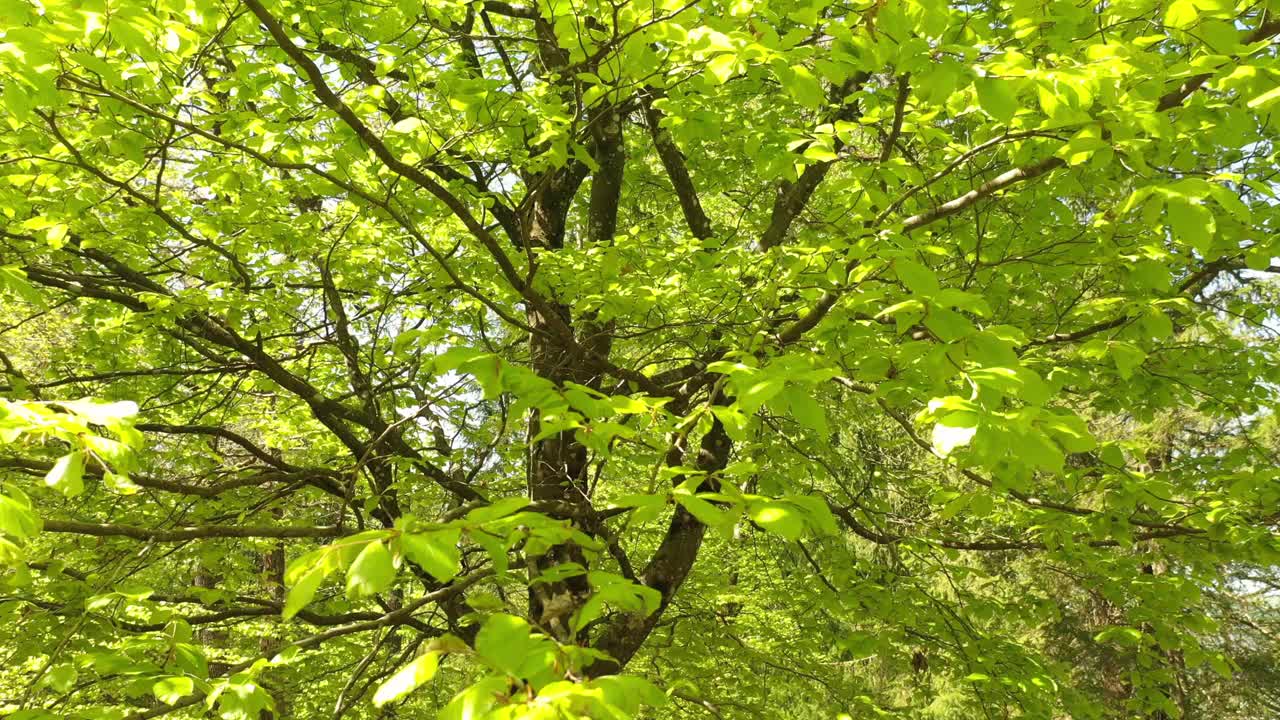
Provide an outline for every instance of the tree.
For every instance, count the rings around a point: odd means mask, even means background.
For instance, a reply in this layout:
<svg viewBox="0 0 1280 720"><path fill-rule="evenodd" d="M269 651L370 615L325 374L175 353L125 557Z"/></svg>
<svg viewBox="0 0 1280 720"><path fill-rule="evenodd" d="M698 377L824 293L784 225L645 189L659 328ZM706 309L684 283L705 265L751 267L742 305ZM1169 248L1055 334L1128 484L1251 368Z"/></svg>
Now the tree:
<svg viewBox="0 0 1280 720"><path fill-rule="evenodd" d="M719 2L468 2L0 0L0 260L2 364L0 558L6 565L1 686L13 718L296 717L764 717L1190 717L1198 707L1253 718L1275 703L1265 659L1273 656L1280 472L1271 413L1277 400L1275 180L1280 23L1265 2L944 3L926 0ZM1237 667L1252 691L1223 691Z"/></svg>

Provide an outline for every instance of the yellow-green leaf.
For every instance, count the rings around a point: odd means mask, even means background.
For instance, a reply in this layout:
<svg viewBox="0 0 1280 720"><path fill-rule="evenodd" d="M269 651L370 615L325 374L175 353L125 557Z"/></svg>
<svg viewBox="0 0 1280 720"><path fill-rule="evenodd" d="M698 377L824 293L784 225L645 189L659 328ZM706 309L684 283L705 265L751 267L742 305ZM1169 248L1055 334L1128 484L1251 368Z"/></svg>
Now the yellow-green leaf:
<svg viewBox="0 0 1280 720"><path fill-rule="evenodd" d="M373 697L373 704L378 707L400 700L422 684L432 680L439 666L439 653L434 651L426 653L415 658L379 686Z"/></svg>

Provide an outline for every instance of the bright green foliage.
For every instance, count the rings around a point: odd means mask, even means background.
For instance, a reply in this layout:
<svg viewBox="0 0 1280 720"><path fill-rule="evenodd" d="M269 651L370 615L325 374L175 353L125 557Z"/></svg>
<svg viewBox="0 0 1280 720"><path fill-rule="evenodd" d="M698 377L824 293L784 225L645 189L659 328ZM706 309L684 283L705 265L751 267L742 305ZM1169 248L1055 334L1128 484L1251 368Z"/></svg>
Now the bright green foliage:
<svg viewBox="0 0 1280 720"><path fill-rule="evenodd" d="M0 716L18 720L188 718L781 718L1263 718L1280 706L1280 480L1277 160L1280 6L1247 0L944 3L933 0L627 0L415 1L0 0Z"/></svg>
<svg viewBox="0 0 1280 720"><path fill-rule="evenodd" d="M435 652L429 652L412 660L379 686L373 697L373 704L378 707L400 700L422 684L432 679L437 671L439 664L439 654Z"/></svg>

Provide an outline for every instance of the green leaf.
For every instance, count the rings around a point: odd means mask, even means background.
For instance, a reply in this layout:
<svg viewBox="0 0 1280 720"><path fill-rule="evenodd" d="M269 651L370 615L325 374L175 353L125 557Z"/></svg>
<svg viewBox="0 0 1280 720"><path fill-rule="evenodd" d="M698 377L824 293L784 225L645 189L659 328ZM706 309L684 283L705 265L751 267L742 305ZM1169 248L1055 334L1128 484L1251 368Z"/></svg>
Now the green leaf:
<svg viewBox="0 0 1280 720"><path fill-rule="evenodd" d="M458 547L460 536L460 529L445 529L421 533L405 533L400 536L400 547L406 558L425 570L442 583L455 577L460 570L461 553ZM519 498L521 506L527 505L527 501Z"/></svg>
<svg viewBox="0 0 1280 720"><path fill-rule="evenodd" d="M391 132L402 134L411 134L425 125L424 121L416 117L409 117L396 122L390 129Z"/></svg>
<svg viewBox="0 0 1280 720"><path fill-rule="evenodd" d="M952 308L969 312L979 317L988 317L991 313L990 305L982 296L972 293L952 288L947 288L939 291L932 299L935 304L943 307Z"/></svg>
<svg viewBox="0 0 1280 720"><path fill-rule="evenodd" d="M69 663L62 663L50 667L44 675L43 683L55 691L61 693L69 692L75 685L78 675L75 666Z"/></svg>
<svg viewBox="0 0 1280 720"><path fill-rule="evenodd" d="M1160 307L1152 306L1141 317L1141 325L1148 338L1156 340L1162 340L1170 337L1173 333L1173 322Z"/></svg>
<svg viewBox="0 0 1280 720"><path fill-rule="evenodd" d="M224 720L259 720L263 712L274 709L274 702L261 686L245 673L241 673L220 685L218 689L211 693L207 702L210 707L216 699L220 716Z"/></svg>
<svg viewBox="0 0 1280 720"><path fill-rule="evenodd" d="M1125 379L1131 378L1135 369L1141 366L1147 357L1146 353L1131 343L1116 341L1109 343L1108 347L1110 354L1121 377Z"/></svg>
<svg viewBox="0 0 1280 720"><path fill-rule="evenodd" d="M511 676L519 676L520 669L534 644L529 623L521 618L506 614L496 614L487 619L476 636L475 647L477 653L497 670Z"/></svg>
<svg viewBox="0 0 1280 720"><path fill-rule="evenodd" d="M701 523L710 527L720 527L733 519L728 514L718 509L712 503L687 493L675 493L673 498Z"/></svg>
<svg viewBox="0 0 1280 720"><path fill-rule="evenodd" d="M920 300L912 299L893 304L881 310L876 314L877 318L904 315L913 318L907 322L914 322L914 319L925 313L926 307Z"/></svg>
<svg viewBox="0 0 1280 720"><path fill-rule="evenodd" d="M508 555L508 547L505 539L485 531L481 530L472 534L472 541L483 548L493 564L495 573L500 576L508 572L510 559Z"/></svg>
<svg viewBox="0 0 1280 720"><path fill-rule="evenodd" d="M1231 679L1234 674L1232 661L1222 653L1216 652L1208 654L1207 658L1211 668L1221 677L1225 679Z"/></svg>
<svg viewBox="0 0 1280 720"><path fill-rule="evenodd" d="M655 494L653 495L626 495L616 498L612 504L618 507L627 507L636 508L635 512L630 514L631 522L642 524L656 519L667 506L669 498L667 494Z"/></svg>
<svg viewBox="0 0 1280 720"><path fill-rule="evenodd" d="M1044 433L1032 430L1020 434L1017 448L1020 457L1026 464L1049 472L1058 473L1062 472L1065 460L1065 456L1061 449Z"/></svg>
<svg viewBox="0 0 1280 720"><path fill-rule="evenodd" d="M1040 417L1039 424L1060 444L1069 452L1082 453L1094 450L1097 446L1097 442L1083 419L1073 414L1056 414L1046 413Z"/></svg>
<svg viewBox="0 0 1280 720"><path fill-rule="evenodd" d="M606 603L616 610L648 616L657 611L662 601L662 595L659 590L635 582L616 574L600 571L592 571L587 575L594 592L573 619L572 627L576 633L602 614Z"/></svg>
<svg viewBox="0 0 1280 720"><path fill-rule="evenodd" d="M1123 451L1116 444L1108 444L1103 446L1100 452L1100 458L1103 463L1116 468L1124 468L1126 461Z"/></svg>
<svg viewBox="0 0 1280 720"><path fill-rule="evenodd" d="M981 77L976 79L974 83L980 108L994 119L1007 123L1014 117L1018 109L1018 100L1012 81L1000 78L990 77Z"/></svg>
<svg viewBox="0 0 1280 720"><path fill-rule="evenodd" d="M994 507L994 500L990 494L984 493L971 494L971 499L968 503L969 513L975 517L984 518L989 516Z"/></svg>
<svg viewBox="0 0 1280 720"><path fill-rule="evenodd" d="M439 652L428 652L413 659L378 687L373 696L373 704L379 708L403 698L418 687L432 679L436 673L439 666Z"/></svg>
<svg viewBox="0 0 1280 720"><path fill-rule="evenodd" d="M824 410L811 393L811 389L796 385L788 385L783 393L792 416L804 426L816 431L822 435L826 435L829 431Z"/></svg>
<svg viewBox="0 0 1280 720"><path fill-rule="evenodd" d="M1113 626L1095 635L1094 641L1100 643L1114 643L1131 646L1136 645L1141 641L1143 634L1140 630L1131 627L1117 626Z"/></svg>
<svg viewBox="0 0 1280 720"><path fill-rule="evenodd" d="M797 540L803 535L804 527L804 519L798 509L784 502L774 501L754 502L748 505L748 514L754 522L770 532L791 541Z"/></svg>
<svg viewBox="0 0 1280 720"><path fill-rule="evenodd" d="M207 677L209 673L208 660L200 647L187 643L174 643L174 665L176 669L190 673L197 677Z"/></svg>
<svg viewBox="0 0 1280 720"><path fill-rule="evenodd" d="M130 19L122 17L112 21L108 29L111 34L124 48L140 54L152 55L154 44L151 38L146 35L141 27L133 23Z"/></svg>
<svg viewBox="0 0 1280 720"><path fill-rule="evenodd" d="M76 451L61 457L45 476L45 484L57 490L67 497L74 497L80 495L84 490L83 478L85 458L84 452Z"/></svg>
<svg viewBox="0 0 1280 720"><path fill-rule="evenodd" d="M40 520L28 503L24 504L21 500L4 495L0 495L0 531L16 539L24 541L33 537L40 531Z"/></svg>
<svg viewBox="0 0 1280 720"><path fill-rule="evenodd" d="M826 95L819 80L805 67L796 65L790 68L790 77L784 80L788 91L799 103L806 107L813 109L822 107L826 102Z"/></svg>
<svg viewBox="0 0 1280 720"><path fill-rule="evenodd" d="M1162 263L1152 260L1143 260L1133 264L1130 269L1134 282L1142 289L1149 290L1166 291L1172 286L1172 276L1167 266Z"/></svg>
<svg viewBox="0 0 1280 720"><path fill-rule="evenodd" d="M593 679L589 685L594 689L599 690L606 706L615 709L624 717L633 717L640 713L643 706L661 707L667 704L667 696L650 682L644 678L627 675L612 675Z"/></svg>
<svg viewBox="0 0 1280 720"><path fill-rule="evenodd" d="M350 598L355 599L370 597L389 588L395 577L395 571L392 554L382 542L374 541L365 545L348 570L347 574L346 593Z"/></svg>
<svg viewBox="0 0 1280 720"><path fill-rule="evenodd" d="M0 290L5 290L17 296L25 302L37 307L44 307L43 300L39 292L28 282L26 272L14 264L9 266L0 266Z"/></svg>
<svg viewBox="0 0 1280 720"><path fill-rule="evenodd" d="M1196 0L1174 0L1168 7L1165 13L1164 21L1165 25L1175 28L1189 28L1197 23L1200 12Z"/></svg>
<svg viewBox="0 0 1280 720"><path fill-rule="evenodd" d="M778 378L769 378L751 384L737 396L737 403L745 413L752 414L766 402L771 399L783 390L785 386L785 380Z"/></svg>
<svg viewBox="0 0 1280 720"><path fill-rule="evenodd" d="M1002 394L1017 398L1034 405L1042 405L1050 399L1052 393L1038 374L1024 367L1004 368L996 367L971 370L968 374L971 380L982 387L994 389Z"/></svg>
<svg viewBox="0 0 1280 720"><path fill-rule="evenodd" d="M1247 104L1248 108L1259 109L1259 110L1268 108L1280 98L1280 85L1267 91L1249 100Z"/></svg>
<svg viewBox="0 0 1280 720"><path fill-rule="evenodd" d="M293 617L311 602L330 571L326 565L320 564L309 571L301 575L297 582L288 588L282 614L283 618L287 620Z"/></svg>
<svg viewBox="0 0 1280 720"><path fill-rule="evenodd" d="M116 595L133 600L144 600L149 598L156 593L151 587L137 582L124 582L114 586L114 591Z"/></svg>
<svg viewBox="0 0 1280 720"><path fill-rule="evenodd" d="M1194 203L1183 197L1169 198L1166 204L1166 212L1169 223L1175 237L1201 252L1207 252L1215 230L1215 223L1213 215L1205 206Z"/></svg>
<svg viewBox="0 0 1280 720"><path fill-rule="evenodd" d="M1270 266L1272 257L1269 252L1264 248L1255 248L1246 254L1246 267L1252 270L1259 271L1267 270Z"/></svg>
<svg viewBox="0 0 1280 720"><path fill-rule="evenodd" d="M65 239L68 235L69 229L67 225L62 223L57 223L49 227L46 231L46 241L51 248L57 249L62 247L65 243Z"/></svg>
<svg viewBox="0 0 1280 720"><path fill-rule="evenodd" d="M509 690L509 683L506 677L490 676L482 679L458 692L438 715L436 720L480 720L486 717L490 711Z"/></svg>
<svg viewBox="0 0 1280 720"><path fill-rule="evenodd" d="M85 399L85 400L58 402L62 407L84 418L91 423L100 425L113 426L121 421L134 417L138 412L138 404L132 401L104 402Z"/></svg>
<svg viewBox="0 0 1280 720"><path fill-rule="evenodd" d="M706 66L707 70L711 77L715 79L717 83L724 84L738 72L739 64L737 55L732 53L722 53L710 59Z"/></svg>
<svg viewBox="0 0 1280 720"><path fill-rule="evenodd" d="M923 318L924 325L941 341L950 343L958 341L974 333L976 329L971 321L957 312L939 306L931 306Z"/></svg>
<svg viewBox="0 0 1280 720"><path fill-rule="evenodd" d="M974 496L968 493L960 494L946 502L938 515L938 519L944 522L949 520L957 515L969 505Z"/></svg>
<svg viewBox="0 0 1280 720"><path fill-rule="evenodd" d="M938 419L932 430L932 445L939 455L944 457L948 456L958 448L969 444L977 432L980 417L975 413L963 411L947 413Z"/></svg>
<svg viewBox="0 0 1280 720"><path fill-rule="evenodd" d="M914 294L929 297L936 295L940 292L939 282L934 272L923 265L914 261L900 258L894 261L894 269L900 281Z"/></svg>
<svg viewBox="0 0 1280 720"><path fill-rule="evenodd" d="M521 496L508 496L500 499L488 505L483 506L469 512L466 517L467 521L472 524L482 524L504 518L528 506L529 502L528 498ZM454 538L455 543L458 538Z"/></svg>
<svg viewBox="0 0 1280 720"><path fill-rule="evenodd" d="M166 705L173 706L183 698L193 693L195 688L194 682L190 677L182 676L171 676L155 682L152 687L152 691L155 698Z"/></svg>
<svg viewBox="0 0 1280 720"><path fill-rule="evenodd" d="M819 497L804 495L790 495L786 498L787 502L799 508L804 514L806 523L816 535L835 535L839 533L839 528L828 504L825 500Z"/></svg>

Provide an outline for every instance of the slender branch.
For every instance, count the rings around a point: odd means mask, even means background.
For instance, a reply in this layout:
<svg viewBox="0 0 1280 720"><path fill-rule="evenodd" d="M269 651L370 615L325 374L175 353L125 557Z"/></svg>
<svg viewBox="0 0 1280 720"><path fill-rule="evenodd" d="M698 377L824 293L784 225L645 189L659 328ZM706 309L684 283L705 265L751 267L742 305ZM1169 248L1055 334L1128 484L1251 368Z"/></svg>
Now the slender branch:
<svg viewBox="0 0 1280 720"><path fill-rule="evenodd" d="M1122 315L1075 331L1052 334L1043 338L1033 339L1027 343L1027 347L1044 345L1074 342L1105 331L1121 327L1135 319L1127 315ZM1227 258L1222 258L1207 264L1199 270L1186 277L1175 290L1174 295L1180 295L1199 288L1216 274L1231 268L1231 261Z"/></svg>
<svg viewBox="0 0 1280 720"><path fill-rule="evenodd" d="M894 148L900 136L905 116L905 109L910 93L910 74L906 73L898 77L898 92L895 103L891 129L882 146L878 161L882 163L887 161L891 156Z"/></svg>
<svg viewBox="0 0 1280 720"><path fill-rule="evenodd" d="M125 103L138 110L158 119L181 126L213 142L239 151L271 167L286 170L300 170L313 173L340 188L386 212L404 228L437 262L458 288L475 298L512 326L531 332L537 332L462 279L441 254L422 236L421 231L393 206L368 192L322 169L309 164L278 161L243 145L229 141L194 125L161 113L144 104L108 89L88 84L71 77L72 82ZM574 355L613 376L632 383L654 396L666 396L670 394L659 384L639 372L618 366L580 346L575 340L572 332L549 307L546 301L522 280L516 288L529 303L547 315L549 327ZM91 287L80 289L66 282L46 284L69 290L79 290L85 295L120 301L122 296ZM477 225L488 241L484 243L491 253L496 251L503 260L507 259L490 232ZM132 299L132 309L142 310L146 304ZM416 175L426 178L421 172L413 170Z"/></svg>
<svg viewBox="0 0 1280 720"><path fill-rule="evenodd" d="M1050 137L1057 137L1040 131L1024 131L1013 133L1006 133L981 143L963 152L946 166L919 184L913 186L898 197L876 216L871 226L879 226L903 204L916 194L948 176L977 155L991 148L1004 143L1026 138L1043 136Z"/></svg>
<svg viewBox="0 0 1280 720"><path fill-rule="evenodd" d="M1186 79L1177 88L1166 93L1160 97L1156 107L1157 111L1166 111L1179 106L1190 96L1194 93L1213 77L1214 73L1210 72L1196 75ZM1255 29L1241 39L1242 44L1248 45L1266 40L1280 33L1280 20L1274 19L1266 19Z"/></svg>
<svg viewBox="0 0 1280 720"><path fill-rule="evenodd" d="M664 115L653 103L662 97L660 90L652 90L642 95L641 100L647 126L652 142L675 192L687 225L693 236L699 239L707 239L713 235L712 225L702 206L694 183L688 169L685 156L673 140L669 131L661 125Z"/></svg>
<svg viewBox="0 0 1280 720"><path fill-rule="evenodd" d="M835 164L835 160L816 162L808 166L794 183L784 182L778 189L768 226L758 242L757 249L764 251L783 243L795 220L805 208L813 194ZM866 72L858 72L835 91L832 99L842 104L826 122L852 121L861 113L860 106L857 102L846 102L847 97L858 90L871 76ZM837 152L843 144L838 139L836 146Z"/></svg>
<svg viewBox="0 0 1280 720"><path fill-rule="evenodd" d="M288 643L285 647L297 647L301 649L316 647L331 639L390 626L408 623L415 612L430 603L437 603L455 596L477 582L492 574L492 570L483 570L456 581L441 589L423 596L401 609L390 612L378 618L347 624ZM201 703L204 699L203 692L198 691L191 696L183 699L171 706L156 708L129 716L124 720L149 720ZM228 667L222 674L229 676L249 668L260 658L255 658Z"/></svg>
<svg viewBox="0 0 1280 720"><path fill-rule="evenodd" d="M954 550L988 552L1017 551L1041 551L1049 548L1042 542L1027 540L1001 540L993 539L970 541L947 538L940 539L924 538L913 538L901 535L893 535L877 532L859 521L851 510L828 500L828 507L846 528L862 538L881 545L891 545L907 541L912 541ZM1191 528L1174 527L1135 533L1132 539L1136 541L1185 537L1203 537L1201 533ZM1081 540L1077 543L1096 548L1118 547L1125 544L1118 540Z"/></svg>
<svg viewBox="0 0 1280 720"><path fill-rule="evenodd" d="M195 485L163 479L141 474L132 474L128 477L132 483L141 487L190 496L212 498L235 489L259 486L274 482L285 483L305 483L337 497L346 497L332 474L327 470L312 468L296 468L287 472L269 471L233 479L210 485ZM32 475L40 476L46 474L53 466L53 462L20 458L0 458L0 467L19 470ZM96 477L102 474L99 468L86 468L85 473Z"/></svg>
<svg viewBox="0 0 1280 720"><path fill-rule="evenodd" d="M1065 165L1065 161L1054 156L1029 165L1008 170L966 193L925 212L906 218L902 223L902 232L908 233L955 214L994 194L1018 183L1033 179Z"/></svg>
<svg viewBox="0 0 1280 720"><path fill-rule="evenodd" d="M267 450L260 447L243 436L224 427L205 425L180 425L161 423L136 423L135 428L140 431L179 435L201 435L220 438L231 441L244 449L256 458L269 465L286 470L296 470L296 467L280 459Z"/></svg>
<svg viewBox="0 0 1280 720"><path fill-rule="evenodd" d="M1035 496L1010 488L1007 493L1022 504L1035 508L1052 510L1082 517L1097 514L1097 510L1058 502ZM900 413L889 407L884 399L876 399L884 412L900 426L912 442L931 455L939 457L932 444L926 441L913 429L909 420ZM1174 531L1179 534L1194 535L1203 534L1204 530L1173 525L1131 517L1126 520L1136 526L1165 531ZM966 468L960 468L959 472L966 478L982 487L993 488L993 482Z"/></svg>
<svg viewBox="0 0 1280 720"><path fill-rule="evenodd" d="M114 525L45 519L42 524L45 532L74 534L101 537L122 537L157 542L181 542L200 539L223 538L322 538L343 536L347 532L339 526L310 527L230 526L191 526L166 530L157 528L126 525Z"/></svg>
<svg viewBox="0 0 1280 720"><path fill-rule="evenodd" d="M462 200L420 170L400 160L364 122L338 96L328 84L321 70L291 38L277 19L257 0L243 0L267 30L281 50L303 71L317 98L340 118L388 168L424 189L443 203L483 245L497 264L507 282L516 290L530 299L535 296L505 253L496 238L473 215Z"/></svg>

